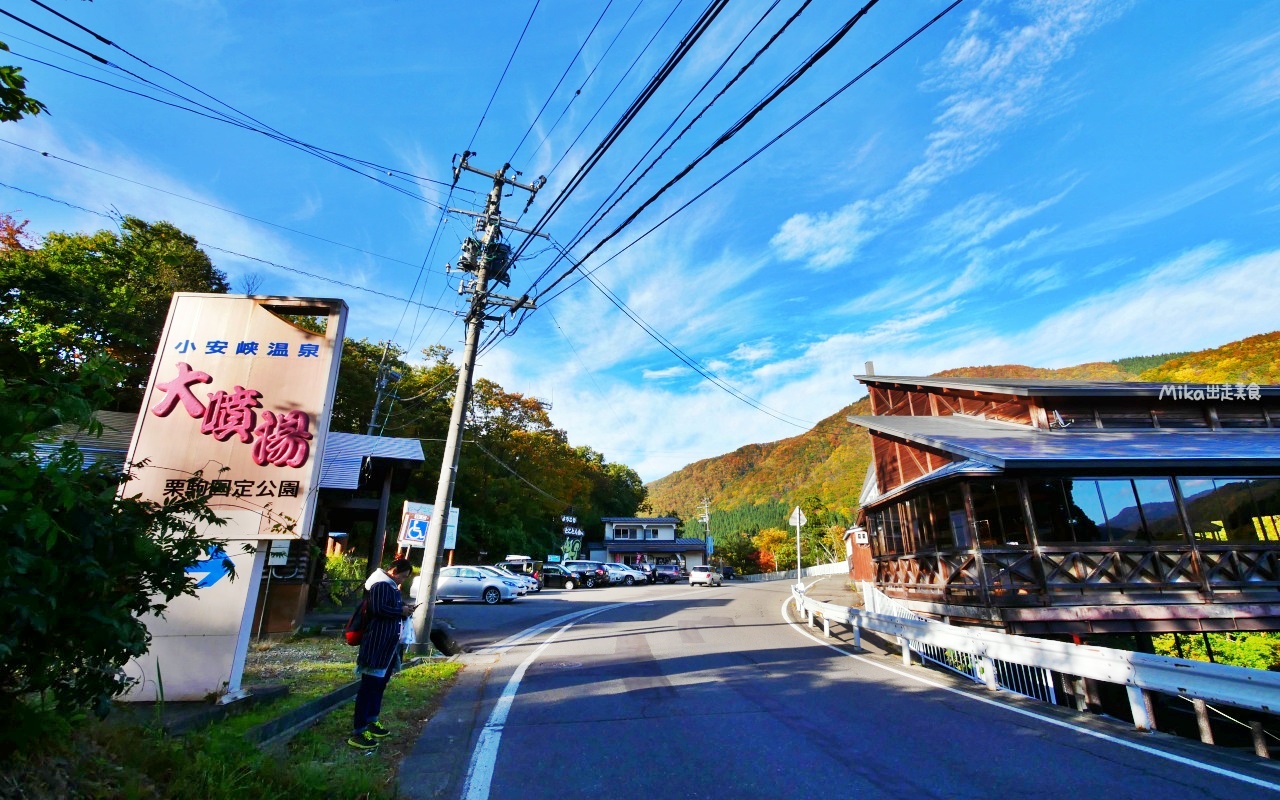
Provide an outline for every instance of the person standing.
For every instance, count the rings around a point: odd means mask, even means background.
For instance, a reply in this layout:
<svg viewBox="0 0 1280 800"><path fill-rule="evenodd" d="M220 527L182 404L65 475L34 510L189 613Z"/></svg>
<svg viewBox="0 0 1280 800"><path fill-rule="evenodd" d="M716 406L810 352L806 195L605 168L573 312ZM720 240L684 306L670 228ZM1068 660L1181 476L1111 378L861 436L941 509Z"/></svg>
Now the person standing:
<svg viewBox="0 0 1280 800"><path fill-rule="evenodd" d="M400 668L401 630L405 618L413 612L415 605L404 603L400 588L413 572L412 563L405 559L395 559L386 570L377 569L370 575L365 584L368 600L369 619L360 643L356 671L361 677L355 704L352 736L346 741L350 746L364 750L374 749L391 732L378 721L383 697L389 678Z"/></svg>

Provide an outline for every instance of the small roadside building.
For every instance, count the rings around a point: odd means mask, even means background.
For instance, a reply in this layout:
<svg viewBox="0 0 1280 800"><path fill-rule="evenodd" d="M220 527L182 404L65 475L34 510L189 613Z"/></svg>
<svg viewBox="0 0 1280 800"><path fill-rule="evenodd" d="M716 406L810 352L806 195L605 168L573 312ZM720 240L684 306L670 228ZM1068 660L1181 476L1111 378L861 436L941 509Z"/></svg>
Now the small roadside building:
<svg viewBox="0 0 1280 800"><path fill-rule="evenodd" d="M1280 630L1280 386L1190 385L909 377L864 375L857 378L869 388L873 415L848 418L871 433L873 458L862 493L860 523L868 531L872 559L854 574L924 615L1000 627L1012 633L1051 634Z"/></svg>
<svg viewBox="0 0 1280 800"><path fill-rule="evenodd" d="M604 525L604 552L602 560L630 565L641 562L652 564L680 563L689 568L707 563L708 545L702 537L677 537L677 529L681 521L676 517L616 518L602 518Z"/></svg>

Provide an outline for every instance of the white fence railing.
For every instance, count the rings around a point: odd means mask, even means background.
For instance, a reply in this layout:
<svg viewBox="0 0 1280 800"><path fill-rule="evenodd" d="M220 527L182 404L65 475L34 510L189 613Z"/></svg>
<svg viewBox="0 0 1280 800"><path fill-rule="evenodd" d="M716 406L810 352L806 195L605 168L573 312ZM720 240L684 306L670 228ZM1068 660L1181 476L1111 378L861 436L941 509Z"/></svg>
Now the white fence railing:
<svg viewBox="0 0 1280 800"><path fill-rule="evenodd" d="M1046 668L1030 666L992 659L997 687L1056 705L1057 699L1051 672ZM913 642L908 645L924 659L979 683L985 682L981 661L970 653L923 642ZM860 582L860 589L866 611L902 619L925 620L904 605L884 594L869 582Z"/></svg>
<svg viewBox="0 0 1280 800"><path fill-rule="evenodd" d="M793 589L793 601L811 625L819 618L828 637L831 623L845 624L853 633L855 647L859 647L862 628L896 637L903 646L903 663L910 663L911 651L920 652L925 646L975 662L975 673L992 691L1000 688L1001 677L1012 684L1011 675L1001 675L996 664L1043 670L1125 686L1136 728L1150 731L1153 726L1145 692L1156 692L1269 713L1280 712L1280 673L1013 635L977 628L962 628L933 621L855 609L809 599Z"/></svg>
<svg viewBox="0 0 1280 800"><path fill-rule="evenodd" d="M828 575L849 574L849 565L845 560L832 563L803 568L801 572L801 577L812 577ZM796 569L749 575L743 575L742 578L747 581L769 581L785 579L796 579Z"/></svg>

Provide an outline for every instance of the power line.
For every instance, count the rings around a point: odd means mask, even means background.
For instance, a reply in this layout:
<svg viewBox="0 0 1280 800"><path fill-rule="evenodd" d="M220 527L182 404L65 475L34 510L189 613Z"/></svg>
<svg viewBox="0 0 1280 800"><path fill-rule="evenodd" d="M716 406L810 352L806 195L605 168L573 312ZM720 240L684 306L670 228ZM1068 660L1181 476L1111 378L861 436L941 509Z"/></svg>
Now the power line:
<svg viewBox="0 0 1280 800"><path fill-rule="evenodd" d="M168 88L88 50L7 11L0 9L0 13L47 37L183 102L191 106L170 102L146 93L136 91L29 56L14 53L36 63L155 102L261 134L419 200L434 204L429 200L342 161L347 161L394 176L443 185L443 182L308 144L275 129L164 70L153 65L119 45L36 0L31 1L107 45L115 48L148 67L161 73L230 110L241 118L236 118Z"/></svg>
<svg viewBox="0 0 1280 800"><path fill-rule="evenodd" d="M269 260L214 245L199 239L196 244L201 248L213 250L326 282L393 300L412 303L427 308L433 307L384 292L348 283ZM2 187L116 221L116 217L106 213L82 207L64 200L52 197L1 182ZM453 313L457 312L448 309L438 308L437 310Z"/></svg>
<svg viewBox="0 0 1280 800"><path fill-rule="evenodd" d="M896 53L939 21L960 4L964 0L954 0L951 4L889 50L874 62L796 120L709 185L600 264L592 269L592 273L603 267L651 234L782 139ZM548 299L544 296L552 287L543 290L534 296L534 300L544 305L574 286L583 278L580 277ZM580 268L584 259L575 262L557 279L556 284Z"/></svg>
<svg viewBox="0 0 1280 800"><path fill-rule="evenodd" d="M700 111L685 126L631 184L614 199L607 209L603 207L660 142L700 95L720 73L752 34L778 5L779 0L775 0L764 12L683 108L637 161L623 178L588 217L565 249L570 251L614 209L621 201L683 137L702 117L756 62L808 7L812 0L806 0L756 52ZM556 258L539 275L538 281L546 277L560 260ZM558 279L543 292L548 291L562 279Z"/></svg>
<svg viewBox="0 0 1280 800"><path fill-rule="evenodd" d="M468 441L482 451L486 455L522 482L542 495L567 507L571 504L552 495L534 484L481 445L478 441L473 439Z"/></svg>
<svg viewBox="0 0 1280 800"><path fill-rule="evenodd" d="M796 68L768 94L721 134L714 142L646 199L607 235L593 246L581 259L587 259L620 233L673 186L689 174L694 168L742 130L785 91L793 85L836 46L880 0L870 0L847 21L800 65Z"/></svg>
<svg viewBox="0 0 1280 800"><path fill-rule="evenodd" d="M4 143L32 153L112 178L233 215L340 247L381 259L413 267L419 267L416 263L389 256L270 221L190 197L135 180L44 151L41 151L0 137L0 143Z"/></svg>
<svg viewBox="0 0 1280 800"><path fill-rule="evenodd" d="M571 284L549 298L543 299L551 287L538 293L534 299L543 307L585 278L613 304L644 331L681 361L718 387L779 421L795 424L773 414L752 399L730 386L717 376L704 369L654 330L602 284L593 278L593 273L645 238L675 216L680 213L811 117L958 6L962 0L956 0L850 80L711 184L592 270L585 272ZM570 268L558 279L557 283L581 267L582 262L573 260L565 250L561 254L572 262ZM517 328L532 311L526 308L517 324ZM496 344L497 338L493 337L484 344L486 350Z"/></svg>
<svg viewBox="0 0 1280 800"><path fill-rule="evenodd" d="M800 7L790 16L720 90L702 108L631 183L612 202L602 213L597 209L595 222L575 236L569 246L569 250L594 229L630 192L709 110L718 100L722 98L776 41L807 9L812 0L804 0ZM664 136L714 78L719 74L750 36L778 4L779 0L775 0L713 73L667 129L663 131ZM629 177L660 141L661 136L636 163L624 178ZM618 190L615 186L611 195Z"/></svg>
<svg viewBox="0 0 1280 800"><path fill-rule="evenodd" d="M354 289L358 292L363 292L386 298L390 300L412 303L416 306L421 306L425 308L435 308L428 305L391 294L351 283L345 283L340 280L323 275L319 275L291 266L249 255L222 247L217 247L207 242L201 242L199 246L226 253L231 256L236 256L280 269L319 280L323 280L327 283L333 283L349 289ZM438 308L438 311L445 311L455 313L447 308Z"/></svg>
<svg viewBox="0 0 1280 800"><path fill-rule="evenodd" d="M468 145L466 149L470 151L483 124L510 67L517 53L527 31L540 4L541 0L535 0L534 5L523 27L515 45L484 110Z"/></svg>
<svg viewBox="0 0 1280 800"><path fill-rule="evenodd" d="M520 149L567 76L613 3L613 0L608 0L604 8L570 61L566 66L564 71L539 110L532 119L526 131L514 149L508 162L514 162Z"/></svg>
<svg viewBox="0 0 1280 800"><path fill-rule="evenodd" d="M573 103L582 93L599 67L605 60L615 44L622 34L630 24L638 11L643 4L644 0L638 0L637 4L632 10L630 14L611 40L600 57L584 79L582 83L572 96L571 96L554 123L550 127L534 149L535 156L542 148L564 117ZM647 44L643 51L641 51L641 55L647 50L648 46ZM613 93L611 90L609 97L611 97ZM577 139L576 137L573 143L576 143ZM579 138L583 134L579 133ZM680 3L678 1L677 6L678 7ZM629 74L630 67L627 72ZM669 14L668 19L671 18ZM619 84L620 86L621 81L620 79ZM675 9L671 12L674 13ZM625 72L623 78L625 78ZM615 92L617 87L615 86ZM606 98L606 104L608 98ZM603 109L603 103L601 107ZM651 38L650 45L652 42ZM596 112L598 115L599 111ZM665 22L663 24L665 27ZM635 62L633 62L633 67Z"/></svg>
<svg viewBox="0 0 1280 800"><path fill-rule="evenodd" d="M512 260L518 260L533 239L568 200L569 196L575 191L608 150L651 99L659 88L688 54L697 42L727 5L728 0L712 0L689 30L632 102L580 166L566 186L562 188L542 216L512 255Z"/></svg>
<svg viewBox="0 0 1280 800"><path fill-rule="evenodd" d="M99 216L115 221L115 217L103 212L93 210L72 203L18 187L0 182L0 186L18 192L69 207L78 210Z"/></svg>

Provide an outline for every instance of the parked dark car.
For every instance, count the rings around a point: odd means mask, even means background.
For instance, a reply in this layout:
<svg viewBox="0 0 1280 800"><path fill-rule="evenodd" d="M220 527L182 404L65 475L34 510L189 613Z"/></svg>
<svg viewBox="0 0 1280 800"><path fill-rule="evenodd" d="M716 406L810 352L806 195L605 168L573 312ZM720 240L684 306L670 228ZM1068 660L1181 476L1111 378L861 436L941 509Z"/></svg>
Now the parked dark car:
<svg viewBox="0 0 1280 800"><path fill-rule="evenodd" d="M607 571L602 562L583 560L564 561L560 566L566 570L577 575L581 585L591 589L597 586L609 586L610 580Z"/></svg>
<svg viewBox="0 0 1280 800"><path fill-rule="evenodd" d="M655 566L653 574L655 582L662 583L675 583L685 578L678 564L660 564Z"/></svg>
<svg viewBox="0 0 1280 800"><path fill-rule="evenodd" d="M731 580L735 578L735 569L730 566L721 566L720 572L724 580Z"/></svg>
<svg viewBox="0 0 1280 800"><path fill-rule="evenodd" d="M566 569L562 566L557 564L545 564L542 569L541 576L544 586L571 590L583 585L581 577L577 574Z"/></svg>

